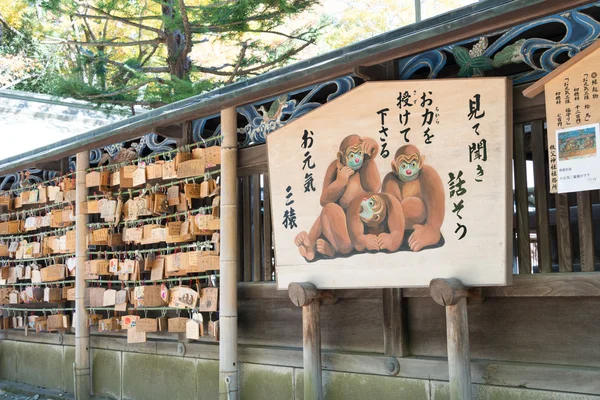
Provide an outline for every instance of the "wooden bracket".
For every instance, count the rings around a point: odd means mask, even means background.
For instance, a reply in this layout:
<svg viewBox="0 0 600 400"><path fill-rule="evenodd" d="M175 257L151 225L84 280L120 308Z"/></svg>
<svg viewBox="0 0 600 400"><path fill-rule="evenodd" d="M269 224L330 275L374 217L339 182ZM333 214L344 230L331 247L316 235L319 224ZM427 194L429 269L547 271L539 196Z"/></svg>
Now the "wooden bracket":
<svg viewBox="0 0 600 400"><path fill-rule="evenodd" d="M433 279L430 284L430 293L434 301L440 305L444 306L455 305L460 298L466 298L468 304L480 304L484 302L483 291L481 288L470 288L464 287L460 281L456 279Z"/></svg>
<svg viewBox="0 0 600 400"><path fill-rule="evenodd" d="M469 290L457 279L433 279L430 283L430 293L432 298L439 304L445 307L446 313L447 337L448 361L450 388L450 400L472 400L468 320L467 311L467 298L469 295Z"/></svg>
<svg viewBox="0 0 600 400"><path fill-rule="evenodd" d="M391 80L398 79L399 72L397 67L397 63L392 60L387 62L370 66L358 66L353 69L353 74L366 81L374 81Z"/></svg>
<svg viewBox="0 0 600 400"><path fill-rule="evenodd" d="M171 138L182 139L184 136L183 129L181 125L175 124L174 125L170 125L162 127L156 127L153 129L154 133L155 133L161 136Z"/></svg>
<svg viewBox="0 0 600 400"><path fill-rule="evenodd" d="M314 300L319 300L322 305L331 305L337 303L337 298L334 292L329 290L319 290L313 285L309 283L290 283L288 290L289 296L292 302L298 307L302 307L307 305Z"/></svg>

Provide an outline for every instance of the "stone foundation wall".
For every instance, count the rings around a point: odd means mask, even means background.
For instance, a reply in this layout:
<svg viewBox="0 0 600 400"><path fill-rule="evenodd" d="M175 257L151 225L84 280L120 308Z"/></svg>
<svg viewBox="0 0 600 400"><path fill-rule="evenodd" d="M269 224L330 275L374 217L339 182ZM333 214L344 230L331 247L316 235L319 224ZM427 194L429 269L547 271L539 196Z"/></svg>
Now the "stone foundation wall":
<svg viewBox="0 0 600 400"><path fill-rule="evenodd" d="M111 399L136 400L218 399L218 360L201 358L196 354L178 356L121 350L92 348L91 356L92 368L92 389L94 394ZM0 340L0 379L73 392L73 377L74 347L68 343L62 344L37 343L12 340ZM324 398L328 400L368 400L391 399L424 400L449 400L448 382L330 371L323 371ZM242 363L240 367L241 400L303 400L303 377L301 368ZM575 394L475 384L474 389L475 399L486 400L577 400L600 399L600 396Z"/></svg>

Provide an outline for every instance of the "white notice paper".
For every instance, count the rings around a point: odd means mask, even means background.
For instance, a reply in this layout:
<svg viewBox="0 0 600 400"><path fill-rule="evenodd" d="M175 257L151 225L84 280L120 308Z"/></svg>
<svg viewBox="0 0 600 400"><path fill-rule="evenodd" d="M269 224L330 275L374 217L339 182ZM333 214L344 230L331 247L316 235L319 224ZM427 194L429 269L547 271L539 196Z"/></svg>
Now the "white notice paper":
<svg viewBox="0 0 600 400"><path fill-rule="evenodd" d="M558 193L565 193L600 189L600 155L597 147L600 128L600 124L594 124L580 126L564 129L556 130L556 156L550 148L550 158L556 157L556 171L558 178ZM554 174L555 170L550 173Z"/></svg>

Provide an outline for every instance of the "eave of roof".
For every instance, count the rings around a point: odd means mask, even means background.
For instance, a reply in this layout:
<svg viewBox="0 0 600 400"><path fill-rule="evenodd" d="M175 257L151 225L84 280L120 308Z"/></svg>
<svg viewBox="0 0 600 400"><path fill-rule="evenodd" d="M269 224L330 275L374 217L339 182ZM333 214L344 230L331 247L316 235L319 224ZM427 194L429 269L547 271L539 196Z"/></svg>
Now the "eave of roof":
<svg viewBox="0 0 600 400"><path fill-rule="evenodd" d="M82 151L122 141L148 133L159 126L165 126L216 113L225 108L241 105L349 74L354 67L372 65L396 58L418 53L486 33L508 28L527 21L573 8L591 2L579 0L487 0L470 5L445 14L394 30L337 50L275 70L253 78L158 108L140 115L122 120L54 144L5 159L0 161L0 174L5 174L31 167L41 161L57 159Z"/></svg>

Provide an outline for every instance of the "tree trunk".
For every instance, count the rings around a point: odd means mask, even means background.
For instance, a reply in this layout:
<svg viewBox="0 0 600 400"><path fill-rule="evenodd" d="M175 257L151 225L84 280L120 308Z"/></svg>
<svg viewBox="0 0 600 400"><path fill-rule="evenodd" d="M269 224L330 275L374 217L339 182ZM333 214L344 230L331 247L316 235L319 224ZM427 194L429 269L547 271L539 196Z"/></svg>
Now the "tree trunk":
<svg viewBox="0 0 600 400"><path fill-rule="evenodd" d="M175 0L167 0L162 7L163 16L167 18L171 24L165 24L172 26L165 29L165 33L167 34L166 42L167 48L167 62L170 74L175 76L180 79L188 79L189 65L188 55L185 50L186 40L191 40L191 38L186 38L182 28L173 29L173 24L176 13Z"/></svg>

